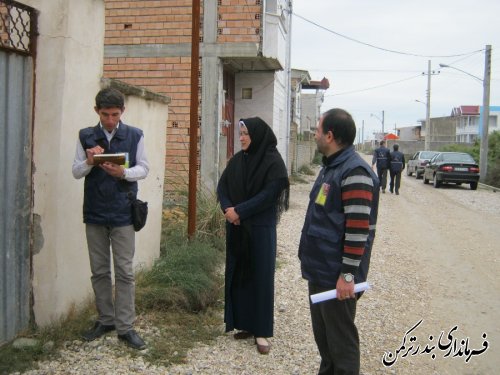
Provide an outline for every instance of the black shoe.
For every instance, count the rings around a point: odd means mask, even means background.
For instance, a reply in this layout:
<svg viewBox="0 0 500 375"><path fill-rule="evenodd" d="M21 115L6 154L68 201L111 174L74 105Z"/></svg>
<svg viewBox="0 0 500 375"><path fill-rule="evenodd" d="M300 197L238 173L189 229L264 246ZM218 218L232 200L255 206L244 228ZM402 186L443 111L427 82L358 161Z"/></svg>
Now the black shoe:
<svg viewBox="0 0 500 375"><path fill-rule="evenodd" d="M131 330L126 333L122 335L118 334L118 339L125 342L127 346L138 350L142 350L146 348L146 344L145 343L135 331L136 330Z"/></svg>
<svg viewBox="0 0 500 375"><path fill-rule="evenodd" d="M100 337L106 333L115 330L115 326L113 325L105 325L97 321L92 329L82 334L82 338L86 341L92 341Z"/></svg>
<svg viewBox="0 0 500 375"><path fill-rule="evenodd" d="M396 191L396 195L399 195L399 193L400 192Z"/></svg>
<svg viewBox="0 0 500 375"><path fill-rule="evenodd" d="M391 195L393 192L392 188L390 191Z"/></svg>

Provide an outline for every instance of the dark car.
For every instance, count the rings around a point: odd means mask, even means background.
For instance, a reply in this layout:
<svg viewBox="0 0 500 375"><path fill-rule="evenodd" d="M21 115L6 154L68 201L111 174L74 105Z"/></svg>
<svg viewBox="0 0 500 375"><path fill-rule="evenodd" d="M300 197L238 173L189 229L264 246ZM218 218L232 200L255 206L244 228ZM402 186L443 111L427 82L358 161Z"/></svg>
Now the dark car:
<svg viewBox="0 0 500 375"><path fill-rule="evenodd" d="M469 183L472 190L476 190L478 185L479 175L479 166L470 154L459 152L441 152L436 154L424 168L423 179L424 184L428 184L431 179L435 188L437 188L444 183L454 183L459 185L463 183Z"/></svg>
<svg viewBox="0 0 500 375"><path fill-rule="evenodd" d="M430 161L430 159L438 153L437 151L417 151L413 156L408 162L406 168L406 172L409 177L414 173L417 180L423 175L425 165Z"/></svg>

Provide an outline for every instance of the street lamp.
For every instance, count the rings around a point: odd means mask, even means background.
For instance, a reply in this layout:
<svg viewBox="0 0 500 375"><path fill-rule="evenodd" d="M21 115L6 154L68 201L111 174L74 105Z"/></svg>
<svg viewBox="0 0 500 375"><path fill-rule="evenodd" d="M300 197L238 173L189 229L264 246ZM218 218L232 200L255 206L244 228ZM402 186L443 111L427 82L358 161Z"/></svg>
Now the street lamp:
<svg viewBox="0 0 500 375"><path fill-rule="evenodd" d="M385 113L383 109L382 111L382 118L381 118L376 115L372 113L370 115L371 117L375 117L376 118L381 122L382 126L382 140L385 134L384 131L384 121Z"/></svg>
<svg viewBox="0 0 500 375"><path fill-rule="evenodd" d="M472 77L481 82L484 80L470 73L463 70L446 64L441 64L441 63L438 65L442 68L450 68L461 72Z"/></svg>
<svg viewBox="0 0 500 375"><path fill-rule="evenodd" d="M458 68L444 64L438 64L443 68L450 68L459 71L476 79L483 83L483 108L481 130L480 155L480 179L483 183L487 175L488 155L489 118L490 106L490 91L491 69L491 45L486 45L485 57L484 80Z"/></svg>

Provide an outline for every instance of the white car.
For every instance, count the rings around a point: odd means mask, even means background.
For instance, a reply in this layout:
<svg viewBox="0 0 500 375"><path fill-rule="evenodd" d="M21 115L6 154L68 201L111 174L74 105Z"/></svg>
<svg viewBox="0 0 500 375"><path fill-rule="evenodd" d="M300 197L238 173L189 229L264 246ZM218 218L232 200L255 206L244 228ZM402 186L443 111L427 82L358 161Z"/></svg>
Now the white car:
<svg viewBox="0 0 500 375"><path fill-rule="evenodd" d="M418 180L423 174L425 166L429 162L432 157L438 153L437 151L417 151L413 156L407 163L406 170L407 175L410 177L413 173Z"/></svg>

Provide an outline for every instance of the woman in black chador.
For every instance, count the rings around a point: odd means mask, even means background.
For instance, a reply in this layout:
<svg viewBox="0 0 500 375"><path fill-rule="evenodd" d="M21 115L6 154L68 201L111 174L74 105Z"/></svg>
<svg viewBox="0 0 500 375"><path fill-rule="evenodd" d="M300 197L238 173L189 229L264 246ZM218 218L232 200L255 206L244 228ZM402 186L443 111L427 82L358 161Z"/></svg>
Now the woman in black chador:
<svg viewBox="0 0 500 375"><path fill-rule="evenodd" d="M258 351L262 354L267 354L271 348L268 338L273 336L274 281L276 251L276 226L281 213L288 208L289 188L288 173L284 162L276 147L277 140L271 128L259 117L239 120L241 149L229 162L218 183L217 194L226 218L225 316L226 332L238 329L234 339L244 339L254 336Z"/></svg>

